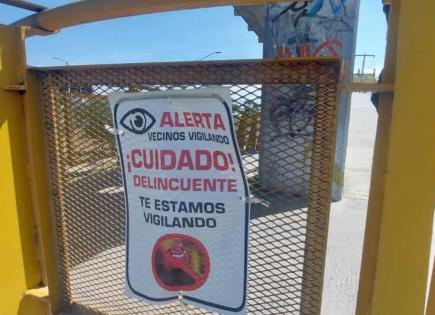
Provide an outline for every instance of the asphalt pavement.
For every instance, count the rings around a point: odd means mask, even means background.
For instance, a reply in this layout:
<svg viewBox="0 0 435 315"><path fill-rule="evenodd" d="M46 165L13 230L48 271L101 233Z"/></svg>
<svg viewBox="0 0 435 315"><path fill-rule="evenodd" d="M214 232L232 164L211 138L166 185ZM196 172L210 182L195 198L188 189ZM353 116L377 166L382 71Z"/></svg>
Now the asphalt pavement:
<svg viewBox="0 0 435 315"><path fill-rule="evenodd" d="M325 274L322 309L322 315L347 315L355 313L359 274L360 268L369 190L373 149L377 123L377 113L370 101L370 94L353 93L352 98L351 113L349 129L349 134L345 172L344 195L342 201L332 204L331 211Z"/></svg>

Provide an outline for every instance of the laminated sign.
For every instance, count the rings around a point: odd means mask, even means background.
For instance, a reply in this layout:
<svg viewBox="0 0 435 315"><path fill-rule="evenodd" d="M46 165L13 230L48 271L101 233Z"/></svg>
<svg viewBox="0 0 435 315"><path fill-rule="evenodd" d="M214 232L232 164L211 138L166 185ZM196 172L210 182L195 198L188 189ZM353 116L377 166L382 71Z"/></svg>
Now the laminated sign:
<svg viewBox="0 0 435 315"><path fill-rule="evenodd" d="M130 297L141 299L149 303L170 303L177 300L226 314L245 313L246 296L249 207L249 194L234 131L229 88L205 88L188 91L176 91L137 93L132 94L114 93L109 96L122 169L127 217L126 222L126 294Z"/></svg>

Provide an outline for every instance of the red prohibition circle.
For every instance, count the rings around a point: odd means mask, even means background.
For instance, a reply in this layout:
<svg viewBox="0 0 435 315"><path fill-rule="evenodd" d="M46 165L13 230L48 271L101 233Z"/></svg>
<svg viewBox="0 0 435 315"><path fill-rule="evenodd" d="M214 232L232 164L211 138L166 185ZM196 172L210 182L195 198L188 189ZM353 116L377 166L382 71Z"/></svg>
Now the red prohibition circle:
<svg viewBox="0 0 435 315"><path fill-rule="evenodd" d="M210 259L207 251L204 245L197 239L187 235L179 234L166 234L159 238L155 243L152 254L152 269L154 277L158 284L167 291L192 291L198 289L207 281L210 270Z"/></svg>

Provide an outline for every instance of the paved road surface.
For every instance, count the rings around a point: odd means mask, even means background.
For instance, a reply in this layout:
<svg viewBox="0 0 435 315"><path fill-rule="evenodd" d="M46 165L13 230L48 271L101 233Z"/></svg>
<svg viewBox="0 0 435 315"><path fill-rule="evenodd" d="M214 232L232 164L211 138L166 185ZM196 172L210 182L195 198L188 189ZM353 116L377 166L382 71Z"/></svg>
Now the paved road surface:
<svg viewBox="0 0 435 315"><path fill-rule="evenodd" d="M353 94L350 123L349 140L345 173L345 182L344 197L342 201L332 205L328 243L322 311L322 315L347 315L354 314L355 309L365 224L373 150L377 121L377 114L370 102L370 94Z"/></svg>

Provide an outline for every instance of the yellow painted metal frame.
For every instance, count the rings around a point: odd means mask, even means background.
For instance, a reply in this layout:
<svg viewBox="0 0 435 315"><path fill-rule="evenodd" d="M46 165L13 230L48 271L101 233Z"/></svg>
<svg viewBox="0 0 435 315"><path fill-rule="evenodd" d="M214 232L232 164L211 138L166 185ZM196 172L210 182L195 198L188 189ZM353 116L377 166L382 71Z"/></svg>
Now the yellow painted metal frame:
<svg viewBox="0 0 435 315"><path fill-rule="evenodd" d="M398 314L411 315L424 313L425 297L433 214L435 203L435 108L434 104L435 78L435 2L427 0L417 6L414 1L394 0L392 5L384 83L376 88L388 93L394 88L394 94L382 94L375 153L357 310L357 315L380 314ZM0 168L1 180L0 199L3 228L0 244L3 258L0 264L0 276L4 287L0 301L0 314L47 314L61 306L56 265L43 141L42 122L35 79L26 70L24 48L24 38L33 33L23 28L0 25ZM150 12L173 10L191 7L200 7L227 4L266 3L266 1L223 1L214 4L209 1L191 1L180 6L178 1L159 2L153 0L154 10L144 7L142 2L129 0L122 3L134 11L134 2ZM112 17L106 9L105 16L96 17L97 11L87 16L87 20L68 21L62 13L55 18L44 12L28 20L30 26L43 28L50 26L49 32L61 27ZM435 315L435 288L428 302L427 315ZM96 0L81 1L85 6L100 3ZM116 6L117 1L105 0ZM20 21L20 25L26 25L26 21Z"/></svg>
<svg viewBox="0 0 435 315"><path fill-rule="evenodd" d="M50 208L43 133L42 118L36 79L26 70L24 41L27 29L23 27L11 27L0 25L0 173L1 179L0 200L3 229L0 241L3 258L0 262L0 277L4 289L0 301L0 314L49 314L51 306L55 309L60 305L56 263L53 244L52 219ZM52 294L47 294L49 285Z"/></svg>
<svg viewBox="0 0 435 315"><path fill-rule="evenodd" d="M25 61L23 40L25 35L20 28L13 28L0 25L0 165L1 183L0 196L2 231L2 236L0 240L2 255L0 263L0 277L3 289L1 298L0 309L0 314L44 314L47 310L47 303L26 293L28 290L45 286L44 273L40 263L42 257L37 247L39 234L36 229L31 185L31 171L26 130L26 117L24 107L24 99L20 91L11 90L9 86L22 86L25 82Z"/></svg>
<svg viewBox="0 0 435 315"><path fill-rule="evenodd" d="M412 1L397 0L392 2L385 73L385 83L395 83L394 96L384 95L381 100L368 213L357 309L357 315L380 314L424 314L425 299L435 197L435 108L434 104L435 78L433 74L435 70L435 1L426 1L417 5Z"/></svg>
<svg viewBox="0 0 435 315"><path fill-rule="evenodd" d="M208 0L146 0L130 0L126 1L112 0L86 0L84 1L77 1L61 6L46 10L36 14L27 17L14 23L15 26L28 26L33 29L27 35L48 35L63 28L75 25L96 21L136 15L181 10L233 5L268 4L268 0L216 0L212 1ZM285 2L294 2L299 0L288 0ZM309 2L314 0L306 0Z"/></svg>

